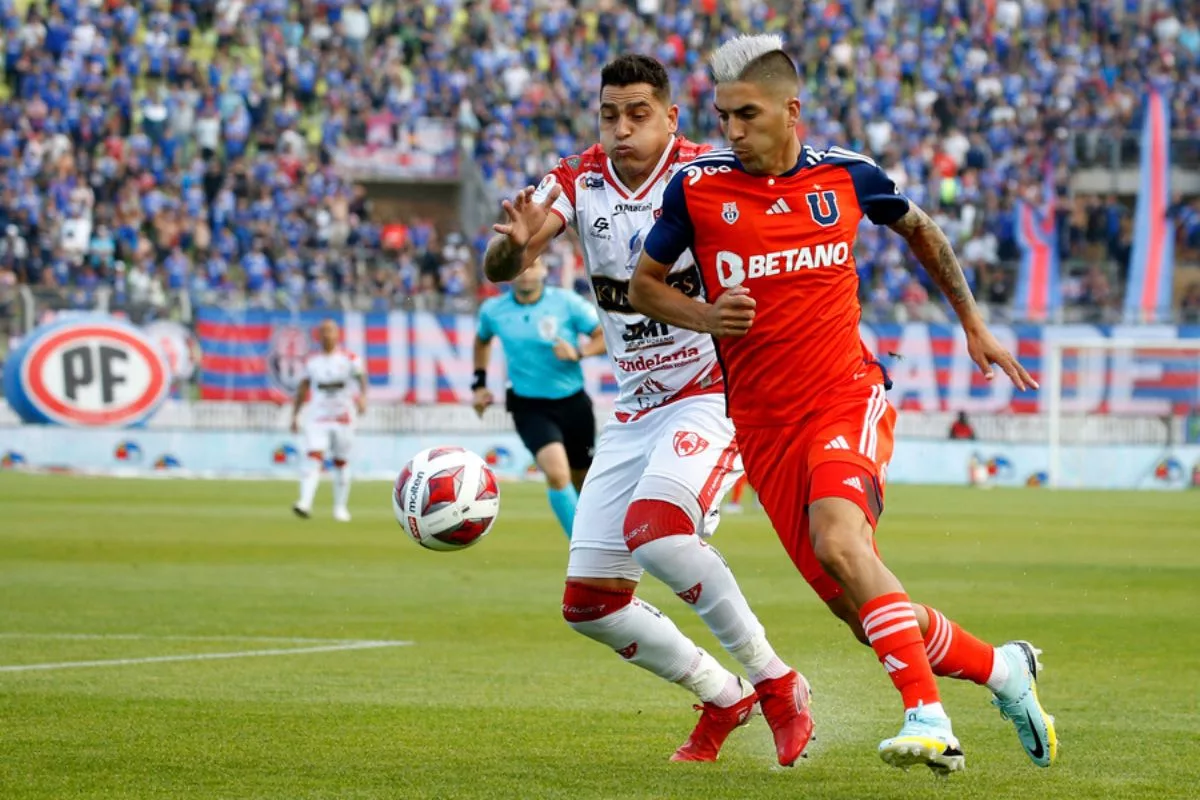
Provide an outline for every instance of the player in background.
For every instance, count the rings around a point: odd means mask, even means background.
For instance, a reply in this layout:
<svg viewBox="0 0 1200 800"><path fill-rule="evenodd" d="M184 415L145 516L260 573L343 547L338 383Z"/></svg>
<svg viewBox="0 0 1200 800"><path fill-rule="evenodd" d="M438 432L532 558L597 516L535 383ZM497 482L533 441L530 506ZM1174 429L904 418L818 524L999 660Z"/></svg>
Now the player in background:
<svg viewBox="0 0 1200 800"><path fill-rule="evenodd" d="M741 501L748 484L748 480L744 474L734 483L729 495L729 500L725 505L723 510L727 513L738 514L743 513L744 509Z"/></svg>
<svg viewBox="0 0 1200 800"><path fill-rule="evenodd" d="M728 405L751 482L793 562L833 612L873 649L904 700L905 720L898 735L880 743L881 758L900 767L922 762L941 773L962 769L965 759L940 700L934 674L969 680L991 688L1002 714L1013 723L1029 758L1042 767L1055 758L1056 737L1052 718L1043 711L1036 694L1037 652L1027 642L987 645L930 607L912 603L900 582L879 559L874 539L893 442L895 411L886 399L887 373L861 341L853 245L862 216L899 232L955 308L966 335L969 353L989 380L997 363L1019 389L1038 386L986 328L945 235L869 158L838 148L818 152L798 142L796 127L800 113L798 73L777 35L739 37L720 47L712 57L716 108L731 148L696 159L693 174L678 174L667 187L661 217L648 237L630 288L633 307L668 324L713 335L726 374ZM691 250L700 264L709 305L701 304L670 287L666 280L675 258Z"/></svg>
<svg viewBox="0 0 1200 800"><path fill-rule="evenodd" d="M339 347L340 333L337 323L327 318L319 326L321 352L309 356L305 362L304 375L297 389L293 405L291 428L293 433L301 432L300 413L311 391L312 395L307 421L303 427L306 457L301 468L300 495L292 510L300 517L307 518L311 515L313 500L318 487L326 450L330 451L334 465L334 501L333 516L338 521L349 522L351 518L348 509L350 482L348 459L352 449L356 417L365 413L367 381L365 372L357 356Z"/></svg>
<svg viewBox="0 0 1200 800"><path fill-rule="evenodd" d="M731 730L747 721L758 703L772 730L780 764L793 765L811 737L807 682L777 656L723 558L703 540L717 525L720 501L741 470L733 429L724 413L721 373L710 337L652 322L628 305L628 279L643 237L657 215L666 181L705 149L676 136L678 108L671 103L669 79L662 64L644 55L625 55L602 68L599 116L600 144L562 161L535 189L530 186L504 205L507 221L498 225L484 262L488 277L499 281L515 279L569 223L578 230L620 392L614 413L603 429L592 468L581 491L571 543L562 611L572 629L615 650L622 658L696 694L703 703L701 716L688 740L672 755L673 760L714 761ZM643 569L664 582L698 613L719 641L743 667L751 682L746 684L689 639L664 614L634 596ZM670 269L669 282L696 297L701 289L694 263L683 258Z"/></svg>
<svg viewBox="0 0 1200 800"><path fill-rule="evenodd" d="M569 539L579 490L592 462L595 442L595 422L592 403L585 390L581 359L605 352L603 333L594 306L575 293L561 288L545 286L546 268L540 258L512 282L512 292L486 300L480 307L474 350L474 407L480 418L494 399L485 382L493 338L499 338L507 359L509 384L505 403L523 442L546 477L550 506ZM579 346L579 338L587 336L586 342Z"/></svg>

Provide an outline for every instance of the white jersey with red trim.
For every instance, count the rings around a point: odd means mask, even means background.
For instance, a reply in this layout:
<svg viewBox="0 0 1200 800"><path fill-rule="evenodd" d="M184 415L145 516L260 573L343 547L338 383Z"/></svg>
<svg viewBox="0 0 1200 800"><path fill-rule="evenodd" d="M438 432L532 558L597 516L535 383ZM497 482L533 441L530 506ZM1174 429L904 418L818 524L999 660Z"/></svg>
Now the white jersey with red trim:
<svg viewBox="0 0 1200 800"><path fill-rule="evenodd" d="M534 199L540 203L557 183L563 190L551 210L578 232L606 338L607 349L619 387L616 416L624 422L683 397L723 391L723 377L710 336L660 323L634 311L628 300L629 279L641 253L643 241L660 212L664 189L672 176L710 148L673 136L653 174L635 193L623 185L599 143L578 155L564 159L540 182ZM701 303L703 294L698 268L689 254L684 254L672 267L667 281Z"/></svg>
<svg viewBox="0 0 1200 800"><path fill-rule="evenodd" d="M304 377L310 382L310 395L309 422L335 422L347 424L354 422L355 406L354 401L360 390L360 379L363 374L361 362L357 356L347 351L339 349L329 353L323 352L310 355L305 362Z"/></svg>

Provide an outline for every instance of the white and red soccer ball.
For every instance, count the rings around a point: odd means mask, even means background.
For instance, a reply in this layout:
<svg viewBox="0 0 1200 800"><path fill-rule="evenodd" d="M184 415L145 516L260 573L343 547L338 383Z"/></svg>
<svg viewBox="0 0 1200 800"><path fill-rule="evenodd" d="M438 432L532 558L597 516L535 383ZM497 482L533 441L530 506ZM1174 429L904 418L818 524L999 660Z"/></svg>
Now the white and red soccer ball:
<svg viewBox="0 0 1200 800"><path fill-rule="evenodd" d="M416 543L433 550L460 550L475 544L490 531L499 512L499 489L495 474L480 456L457 446L438 446L418 453L400 472L392 491L392 505L397 520Z"/></svg>

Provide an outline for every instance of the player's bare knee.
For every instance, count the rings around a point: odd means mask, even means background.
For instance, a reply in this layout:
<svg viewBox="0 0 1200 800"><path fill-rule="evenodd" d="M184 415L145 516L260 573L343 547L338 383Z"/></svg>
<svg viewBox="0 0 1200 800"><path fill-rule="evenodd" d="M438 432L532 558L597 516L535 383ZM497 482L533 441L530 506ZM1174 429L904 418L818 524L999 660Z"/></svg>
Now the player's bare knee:
<svg viewBox="0 0 1200 800"><path fill-rule="evenodd" d="M549 488L555 490L560 490L564 489L571 484L570 476L570 472L554 472L546 474L546 480Z"/></svg>
<svg viewBox="0 0 1200 800"><path fill-rule="evenodd" d="M566 488L571 481L571 473L565 452L561 444L553 443L539 450L535 459L538 466L544 474L549 488L559 490Z"/></svg>
<svg viewBox="0 0 1200 800"><path fill-rule="evenodd" d="M865 544L856 530L848 526L832 526L821 530L813 529L811 534L814 554L824 570L842 585L848 582L860 571L860 565L872 555L869 545Z"/></svg>
<svg viewBox="0 0 1200 800"><path fill-rule="evenodd" d="M544 474L549 488L559 490L566 488L570 484L571 478L570 469L565 461L554 458L540 458L537 464Z"/></svg>
<svg viewBox="0 0 1200 800"><path fill-rule="evenodd" d="M838 498L829 498L816 501L810 509L810 532L814 554L825 571L843 585L859 573L865 561L876 558L871 543L872 530L861 510L849 502Z"/></svg>

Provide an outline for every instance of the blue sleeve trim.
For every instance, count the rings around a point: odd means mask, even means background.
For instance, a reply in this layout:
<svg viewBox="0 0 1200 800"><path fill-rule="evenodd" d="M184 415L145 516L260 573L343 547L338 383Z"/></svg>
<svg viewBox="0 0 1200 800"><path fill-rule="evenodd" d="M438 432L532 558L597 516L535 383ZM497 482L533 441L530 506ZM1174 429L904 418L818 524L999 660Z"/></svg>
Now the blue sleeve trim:
<svg viewBox="0 0 1200 800"><path fill-rule="evenodd" d="M671 180L665 189L661 208L661 214L648 235L644 244L644 250L649 257L660 263L671 265L694 244L694 228L688 211L684 188L684 182L687 177L686 170L681 170Z"/></svg>
<svg viewBox="0 0 1200 800"><path fill-rule="evenodd" d="M877 225L889 225L897 221L907 213L910 207L909 200L900 192L892 179L880 168L872 162L846 158L831 159L848 171L852 179L860 208L870 221Z"/></svg>

